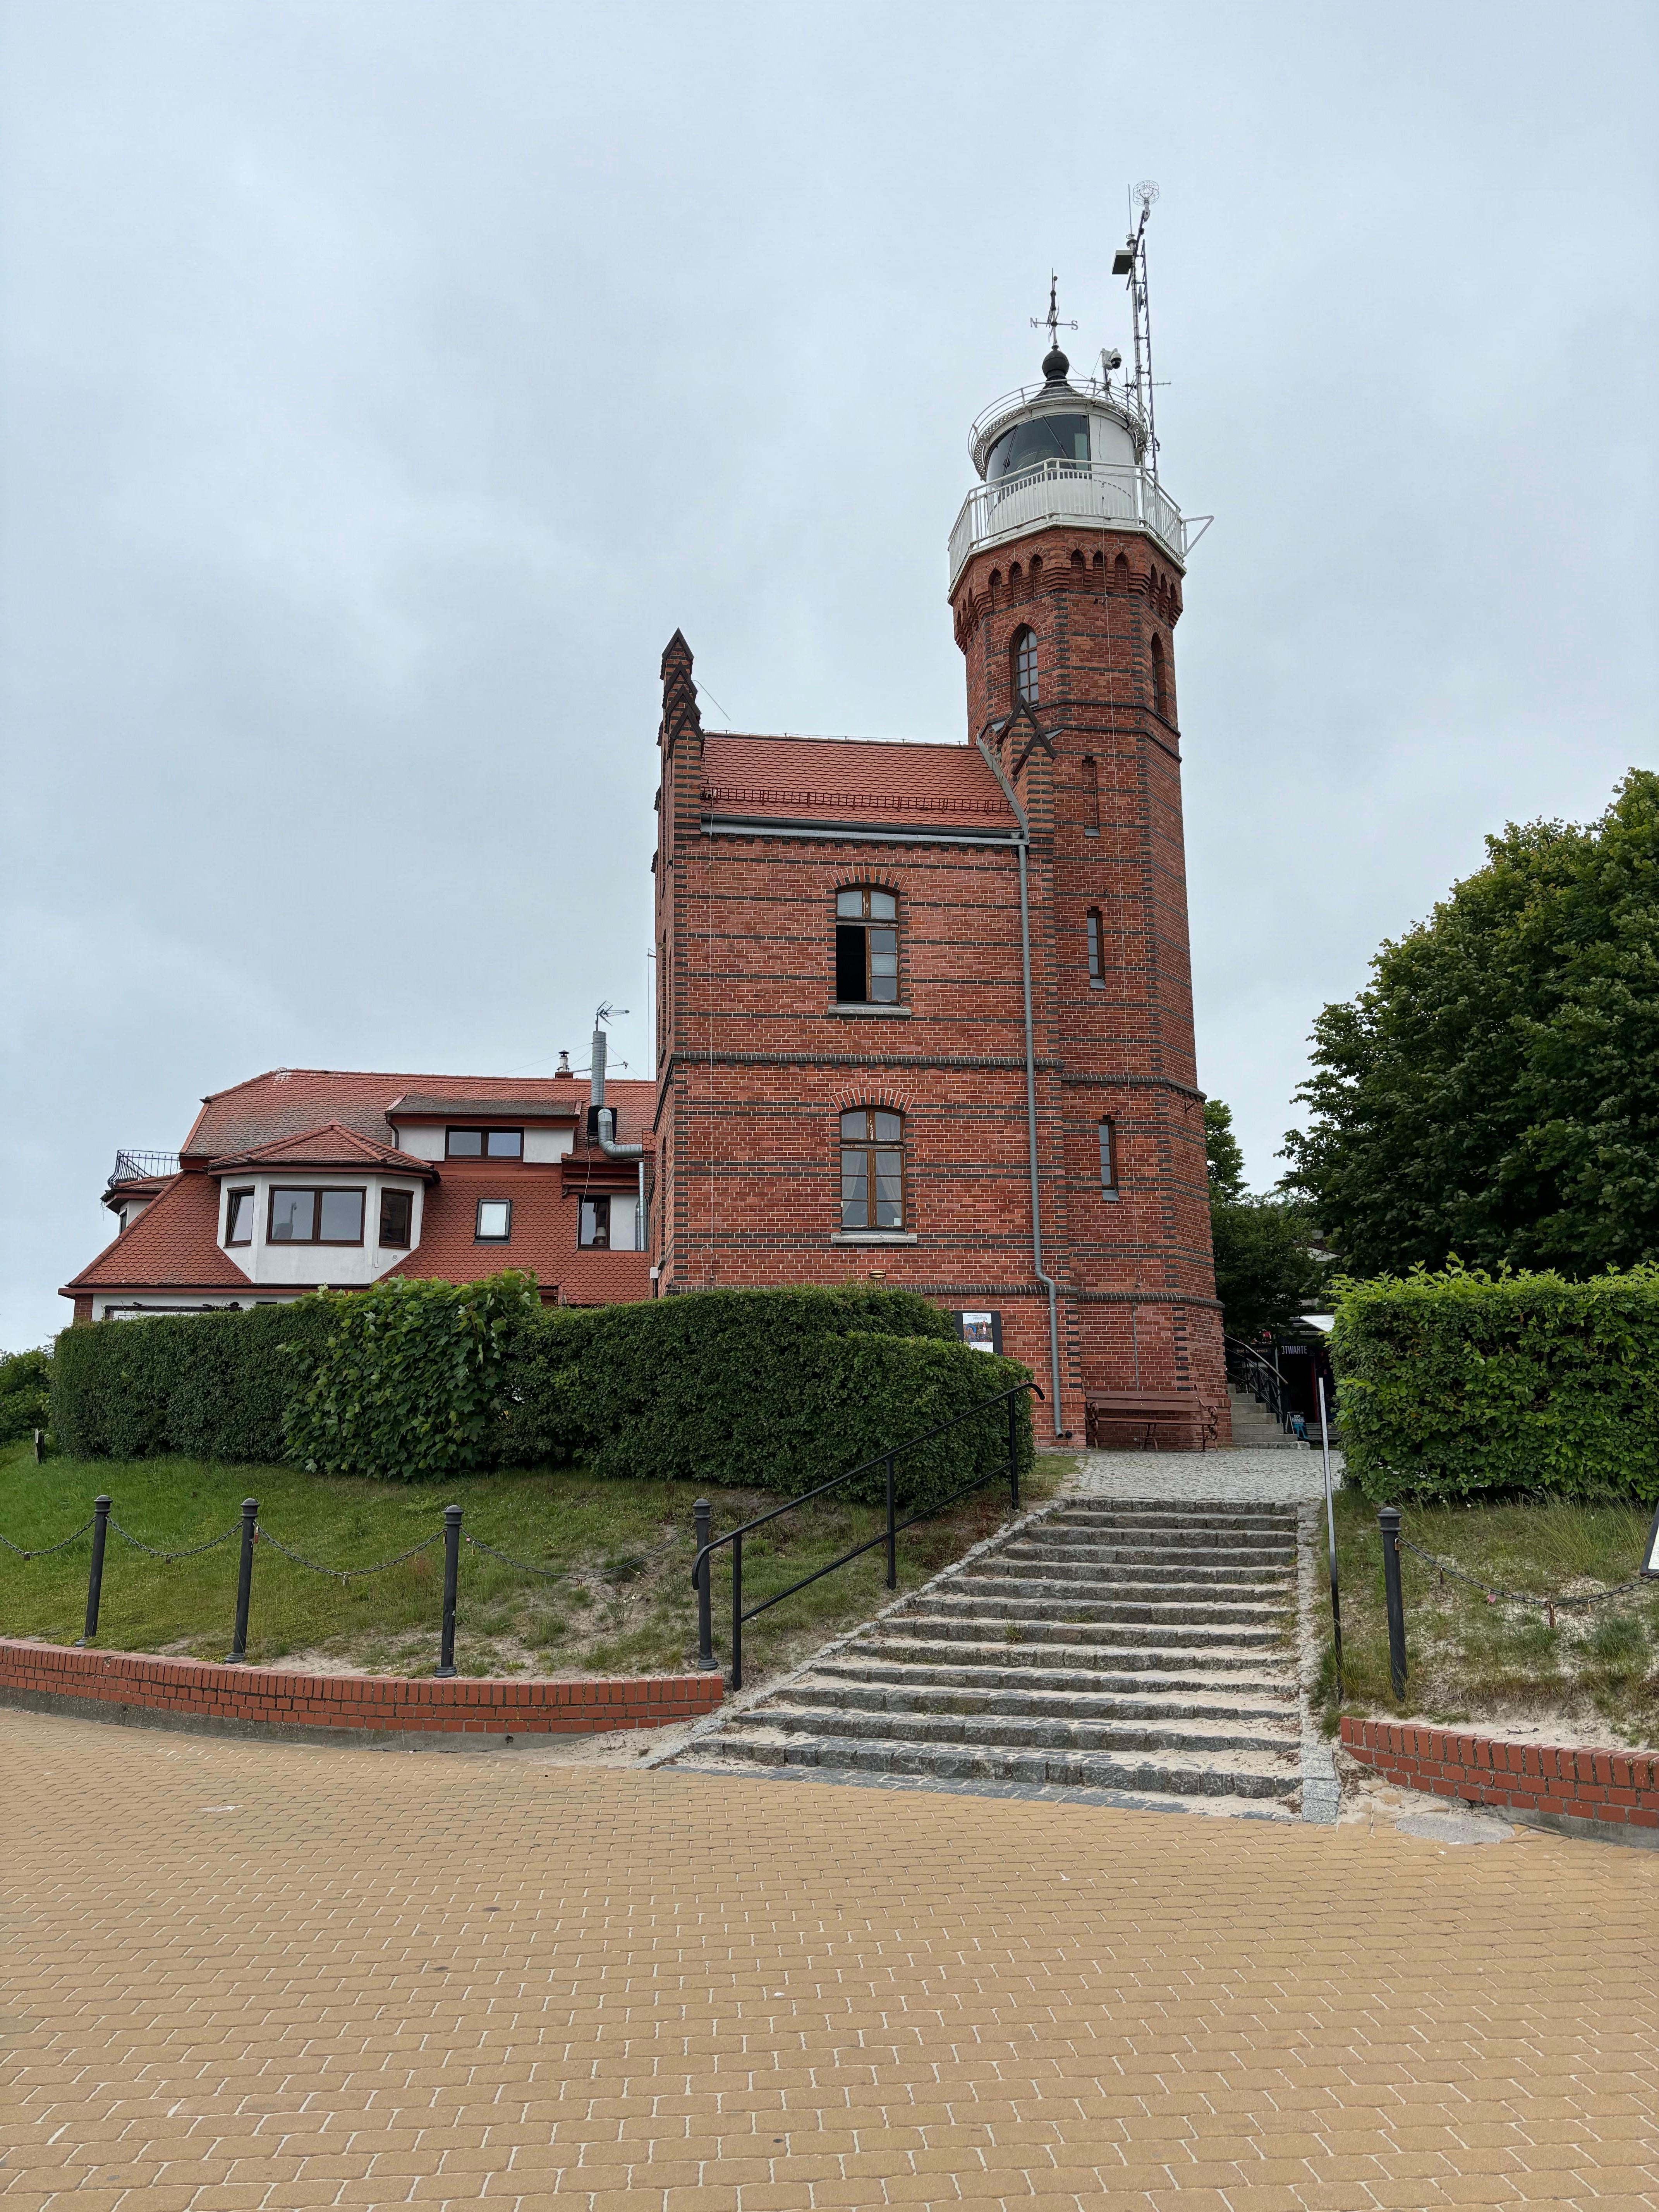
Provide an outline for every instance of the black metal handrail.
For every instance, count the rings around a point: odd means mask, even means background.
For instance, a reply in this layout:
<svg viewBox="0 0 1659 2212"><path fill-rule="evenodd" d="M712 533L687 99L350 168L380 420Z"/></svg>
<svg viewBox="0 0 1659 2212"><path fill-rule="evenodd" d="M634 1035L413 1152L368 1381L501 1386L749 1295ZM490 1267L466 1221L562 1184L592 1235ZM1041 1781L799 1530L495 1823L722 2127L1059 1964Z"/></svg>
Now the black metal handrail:
<svg viewBox="0 0 1659 2212"><path fill-rule="evenodd" d="M887 1552L886 1588L896 1589L896 1535L987 1484L1005 1476L1009 1480L1012 1510L1019 1507L1018 1398L1029 1389L1042 1400L1045 1395L1034 1382L1026 1382L986 1400L964 1413L862 1463L715 1538L710 1533L710 1503L700 1498L694 1508L698 1548L690 1577L699 1596L699 1668L712 1670L715 1664L712 1626L712 1560L714 1553L728 1546L732 1549L731 1688L742 1686L742 1630L745 1622L884 1543ZM885 1526L883 1531L788 1587L745 1610L742 1596L743 1537L761 1527L879 1467L885 1472ZM1005 1464L993 1468L903 1521L896 1519L895 1462L900 1455L930 1442L1006 1401L1007 1407L1008 1456Z"/></svg>
<svg viewBox="0 0 1659 2212"><path fill-rule="evenodd" d="M1274 1364L1264 1358L1255 1348L1232 1336L1224 1336L1224 1358L1229 1378L1250 1391L1288 1434L1290 1428L1290 1416L1282 1378Z"/></svg>

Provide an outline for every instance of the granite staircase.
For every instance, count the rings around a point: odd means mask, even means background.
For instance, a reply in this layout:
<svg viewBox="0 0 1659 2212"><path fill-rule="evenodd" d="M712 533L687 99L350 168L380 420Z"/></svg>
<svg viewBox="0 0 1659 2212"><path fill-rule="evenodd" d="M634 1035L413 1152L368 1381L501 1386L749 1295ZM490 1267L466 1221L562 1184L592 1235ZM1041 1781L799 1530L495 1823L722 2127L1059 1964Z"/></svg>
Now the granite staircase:
<svg viewBox="0 0 1659 2212"><path fill-rule="evenodd" d="M1301 1785L1300 1728L1295 1638L1297 1518L1293 1507L1109 1502L1075 1497L1020 1528L863 1632L688 1745L673 1763L708 1770L792 1769L978 1788L1086 1789L1138 1802L1289 1818Z"/></svg>

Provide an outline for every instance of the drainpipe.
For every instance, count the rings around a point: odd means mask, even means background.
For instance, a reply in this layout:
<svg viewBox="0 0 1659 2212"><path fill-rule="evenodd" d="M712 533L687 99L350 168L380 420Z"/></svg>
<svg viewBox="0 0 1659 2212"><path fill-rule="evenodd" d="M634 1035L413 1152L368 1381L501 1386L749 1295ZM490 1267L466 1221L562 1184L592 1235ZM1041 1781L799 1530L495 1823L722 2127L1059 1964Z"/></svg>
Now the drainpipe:
<svg viewBox="0 0 1659 2212"><path fill-rule="evenodd" d="M1070 1432L1061 1431L1062 1406L1056 1283L1043 1269L1040 1208L1039 1147L1035 1088L1035 1064L1027 862L1030 821L997 757L981 732L977 741L981 752L996 775L1020 823L1017 848L1018 866L1028 1152L1034 1273L1047 1293L1052 1390L1051 1425L1056 1443Z"/></svg>
<svg viewBox="0 0 1659 2212"><path fill-rule="evenodd" d="M616 1111L605 1104L608 1040L601 1023L611 1013L620 1011L606 1006L599 1012L592 1037L591 1060L591 1103L594 1111L596 1139L602 1152L608 1158L638 1162L636 1204L641 1249L649 1249L645 1201L644 1149L642 1143L625 1146L615 1142Z"/></svg>

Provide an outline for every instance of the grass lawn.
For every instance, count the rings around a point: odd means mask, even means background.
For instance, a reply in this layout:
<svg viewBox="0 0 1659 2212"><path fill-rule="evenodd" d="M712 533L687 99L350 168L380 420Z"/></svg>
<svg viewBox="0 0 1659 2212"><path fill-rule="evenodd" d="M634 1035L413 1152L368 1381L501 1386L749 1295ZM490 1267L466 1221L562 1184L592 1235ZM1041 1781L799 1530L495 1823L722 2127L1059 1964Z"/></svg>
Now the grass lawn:
<svg viewBox="0 0 1659 2212"><path fill-rule="evenodd" d="M1405 1704L1396 1707L1389 1680L1381 1537L1375 1508L1356 1493L1339 1493L1336 1502L1346 1686L1342 1711L1372 1717L1408 1714L1445 1724L1559 1722L1574 1729L1646 1747L1659 1741L1659 1583L1593 1607L1558 1609L1554 1626L1538 1607L1497 1602L1448 1577L1401 1549L1409 1677ZM1558 1599L1610 1588L1632 1577L1639 1564L1653 1513L1649 1506L1553 1502L1403 1508L1402 1534L1420 1547L1479 1577L1487 1587ZM1334 1730L1337 1714L1334 1654L1328 1650L1316 1693ZM1326 1630L1329 1620L1322 1514L1321 1587Z"/></svg>
<svg viewBox="0 0 1659 2212"><path fill-rule="evenodd" d="M172 1459L84 1462L54 1456L37 1468L27 1443L0 1447L0 1534L25 1550L52 1544L88 1517L99 1492L112 1497L114 1521L156 1549L198 1544L239 1522L244 1496L259 1498L261 1526L307 1559L336 1567L365 1566L404 1551L441 1527L446 1504L463 1505L466 1533L551 1572L536 1577L463 1546L457 1618L457 1666L469 1675L635 1674L680 1669L696 1661L692 1504L699 1494L711 1498L716 1535L780 1502L774 1495L685 1483L603 1480L574 1470L517 1472L420 1486L318 1477L279 1467L232 1467ZM247 1659L408 1675L430 1674L436 1668L443 1565L441 1542L386 1572L346 1583L294 1565L269 1544L256 1550ZM111 1527L97 1647L222 1659L234 1625L238 1541L171 1564L130 1548ZM880 1547L749 1624L744 1632L744 1677L753 1682L793 1665L828 1637L858 1624L888 1601ZM817 1568L884 1525L880 1509L829 1499L805 1508L744 1542L744 1597L751 1603ZM0 1549L0 1633L71 1643L82 1631L90 1535L52 1559L23 1559ZM899 1538L900 1590L913 1589L999 1526L1007 1513L1006 1490L993 1486ZM729 1553L716 1557L714 1589L716 1655L729 1663ZM1034 1503L1053 1494L1074 1459L1042 1454L1022 1497Z"/></svg>

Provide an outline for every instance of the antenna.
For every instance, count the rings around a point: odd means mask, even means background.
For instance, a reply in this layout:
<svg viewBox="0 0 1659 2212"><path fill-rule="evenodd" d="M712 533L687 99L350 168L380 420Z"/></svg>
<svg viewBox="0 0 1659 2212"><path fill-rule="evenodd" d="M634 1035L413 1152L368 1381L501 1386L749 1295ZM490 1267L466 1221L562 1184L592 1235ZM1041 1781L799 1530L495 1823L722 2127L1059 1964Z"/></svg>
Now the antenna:
<svg viewBox="0 0 1659 2212"><path fill-rule="evenodd" d="M1136 405L1146 424L1151 477L1157 487L1158 446L1156 433L1146 233L1150 211L1160 196L1157 181L1144 179L1133 187L1130 201L1139 207L1139 215L1125 243L1115 254L1111 273L1127 277L1132 300L1133 381Z"/></svg>

